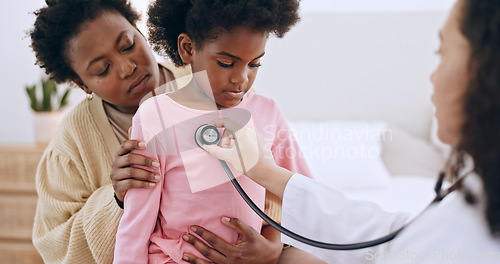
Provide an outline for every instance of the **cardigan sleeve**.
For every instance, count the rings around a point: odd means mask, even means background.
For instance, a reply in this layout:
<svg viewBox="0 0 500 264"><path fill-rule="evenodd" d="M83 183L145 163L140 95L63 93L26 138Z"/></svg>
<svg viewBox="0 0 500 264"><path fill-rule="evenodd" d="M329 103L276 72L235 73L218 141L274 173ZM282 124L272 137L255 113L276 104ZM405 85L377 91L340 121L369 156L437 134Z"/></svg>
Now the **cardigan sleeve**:
<svg viewBox="0 0 500 264"><path fill-rule="evenodd" d="M113 259L113 253L116 229L122 212L114 200L112 184L92 184L83 161L56 152L49 146L39 164L36 177L38 197L38 203L35 217L33 235L33 243L46 263L88 263L92 260L98 263L111 263Z"/></svg>

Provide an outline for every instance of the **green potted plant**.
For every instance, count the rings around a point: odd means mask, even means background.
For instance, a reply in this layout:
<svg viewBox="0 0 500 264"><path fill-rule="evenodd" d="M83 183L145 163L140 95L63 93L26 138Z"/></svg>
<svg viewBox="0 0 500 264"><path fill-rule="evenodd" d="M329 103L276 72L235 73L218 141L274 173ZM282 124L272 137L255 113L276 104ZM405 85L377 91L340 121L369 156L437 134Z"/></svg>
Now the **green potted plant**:
<svg viewBox="0 0 500 264"><path fill-rule="evenodd" d="M41 144L45 144L49 142L53 135L62 117L62 113L60 110L66 106L68 102L68 96L71 88L67 87L61 95L58 91L58 84L46 76L43 76L40 83L36 83L25 87L29 98L31 107L35 114L34 117L34 122L35 142Z"/></svg>

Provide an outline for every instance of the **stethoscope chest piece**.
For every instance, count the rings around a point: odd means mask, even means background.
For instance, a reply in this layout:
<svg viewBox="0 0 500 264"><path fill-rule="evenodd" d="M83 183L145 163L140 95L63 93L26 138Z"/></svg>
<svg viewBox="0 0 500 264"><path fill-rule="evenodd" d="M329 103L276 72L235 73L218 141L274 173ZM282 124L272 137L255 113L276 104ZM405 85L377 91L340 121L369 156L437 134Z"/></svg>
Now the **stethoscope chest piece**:
<svg viewBox="0 0 500 264"><path fill-rule="evenodd" d="M195 133L195 141L197 145L198 145L201 149L203 145L216 145L219 143L220 139L220 134L215 126L204 124L197 129Z"/></svg>

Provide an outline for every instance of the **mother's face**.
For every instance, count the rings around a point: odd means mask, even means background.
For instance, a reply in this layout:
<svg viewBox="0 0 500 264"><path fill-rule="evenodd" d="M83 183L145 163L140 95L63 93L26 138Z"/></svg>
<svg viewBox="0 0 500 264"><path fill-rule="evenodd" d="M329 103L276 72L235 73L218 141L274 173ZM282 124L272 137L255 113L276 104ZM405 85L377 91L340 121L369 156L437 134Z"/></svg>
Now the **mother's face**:
<svg viewBox="0 0 500 264"><path fill-rule="evenodd" d="M65 56L69 59L70 65L79 78L74 82L87 92L93 92L104 100L114 105L121 111L131 113L135 112L141 98L158 86L160 81L158 65L154 56L144 37L125 17L118 13L106 11L96 18L84 24L78 34L69 41Z"/></svg>
<svg viewBox="0 0 500 264"><path fill-rule="evenodd" d="M470 79L468 69L470 53L470 44L460 30L460 24L462 5L463 0L459 0L453 8L447 20L440 33L441 44L439 51L441 58L440 64L431 77L432 82L434 86L434 93L432 98L436 108L436 116L438 123L438 136L444 142L454 147L458 143L464 118L463 110L465 93Z"/></svg>

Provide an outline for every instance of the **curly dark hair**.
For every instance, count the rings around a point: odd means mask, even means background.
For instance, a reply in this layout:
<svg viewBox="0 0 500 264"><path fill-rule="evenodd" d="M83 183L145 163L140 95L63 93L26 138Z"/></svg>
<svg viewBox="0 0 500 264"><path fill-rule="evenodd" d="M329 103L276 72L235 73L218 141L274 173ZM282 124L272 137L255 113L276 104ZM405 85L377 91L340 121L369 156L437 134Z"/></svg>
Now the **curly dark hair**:
<svg viewBox="0 0 500 264"><path fill-rule="evenodd" d="M462 9L460 29L463 34L469 41L471 49L469 68L471 78L467 88L464 105L465 120L463 125L461 138L458 149L471 155L475 165L474 171L482 178L487 199L486 216L491 233L496 236L500 236L500 144L494 142L500 139L500 0L462 0Z"/></svg>
<svg viewBox="0 0 500 264"><path fill-rule="evenodd" d="M150 42L156 52L168 55L177 66L185 65L178 54L177 43L178 36L182 33L186 33L194 40L196 50L201 48L205 41L215 39L221 34L239 26L245 26L273 34L280 38L295 24L299 21L298 10L300 0L157 0L150 5L148 12L149 19L148 24Z"/></svg>
<svg viewBox="0 0 500 264"><path fill-rule="evenodd" d="M82 25L91 20L96 18L105 11L117 12L123 15L131 24L135 26L140 17L127 0L45 0L48 5L34 12L36 18L33 29L29 33L32 41L31 46L36 56L36 64L45 69L45 72L54 80L59 83L69 81L77 77L76 73L72 69L69 64L68 59L65 55L69 40L80 32Z"/></svg>

